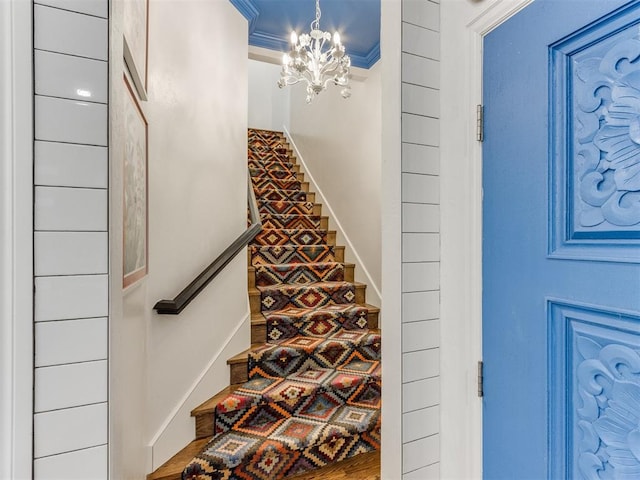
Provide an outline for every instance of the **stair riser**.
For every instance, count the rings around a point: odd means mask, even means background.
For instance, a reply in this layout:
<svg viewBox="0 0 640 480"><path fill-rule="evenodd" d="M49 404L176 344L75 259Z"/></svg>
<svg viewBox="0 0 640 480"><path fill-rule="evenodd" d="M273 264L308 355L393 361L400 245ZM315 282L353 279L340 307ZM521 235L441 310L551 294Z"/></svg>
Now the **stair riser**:
<svg viewBox="0 0 640 480"><path fill-rule="evenodd" d="M269 178L264 178L252 177L252 183L255 188L268 188L272 189L295 190L304 190L302 183L296 180L281 180Z"/></svg>
<svg viewBox="0 0 640 480"><path fill-rule="evenodd" d="M300 166L296 164L290 162L283 158L275 158L271 159L250 159L248 165L249 169L281 170L283 170L298 173L300 170Z"/></svg>
<svg viewBox="0 0 640 480"><path fill-rule="evenodd" d="M252 180L256 181L260 179L292 180L297 180L296 176L299 175L288 170L273 169L269 170L263 169L256 169L250 168L249 173L251 176Z"/></svg>
<svg viewBox="0 0 640 480"><path fill-rule="evenodd" d="M346 304L357 303L355 296L355 288L351 287L347 287L336 290L325 290L314 287L312 292L303 292L299 289L278 290L266 292L262 292L260 300L260 307L262 312L266 312L285 309L286 308L316 308L327 305Z"/></svg>

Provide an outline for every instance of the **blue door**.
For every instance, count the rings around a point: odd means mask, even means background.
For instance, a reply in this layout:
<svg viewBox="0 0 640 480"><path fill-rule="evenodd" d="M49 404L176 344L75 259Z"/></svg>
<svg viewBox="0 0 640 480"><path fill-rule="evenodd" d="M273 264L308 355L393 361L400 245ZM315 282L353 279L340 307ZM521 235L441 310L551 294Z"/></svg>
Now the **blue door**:
<svg viewBox="0 0 640 480"><path fill-rule="evenodd" d="M537 0L485 37L484 49L483 240L483 349L484 371L483 424L483 466L486 479L640 479L640 3L616 0Z"/></svg>

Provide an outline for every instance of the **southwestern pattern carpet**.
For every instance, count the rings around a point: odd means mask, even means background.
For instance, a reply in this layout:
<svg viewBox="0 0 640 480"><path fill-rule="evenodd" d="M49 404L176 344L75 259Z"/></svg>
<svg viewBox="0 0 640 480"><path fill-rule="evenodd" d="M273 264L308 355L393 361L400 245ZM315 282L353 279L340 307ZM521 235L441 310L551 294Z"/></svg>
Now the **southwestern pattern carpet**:
<svg viewBox="0 0 640 480"><path fill-rule="evenodd" d="M214 436L183 471L183 480L277 480L380 448L381 358L381 336L368 328L368 307L356 304L356 285L346 279L345 263L336 261L335 247L328 243L328 232L321 228L321 217L314 212L314 203L309 201L296 172L286 141L281 133L249 129L249 169L264 228L249 247L251 264L255 272L255 284L260 294L260 312L266 322L266 343L248 353L248 380L216 405L214 423Z"/></svg>

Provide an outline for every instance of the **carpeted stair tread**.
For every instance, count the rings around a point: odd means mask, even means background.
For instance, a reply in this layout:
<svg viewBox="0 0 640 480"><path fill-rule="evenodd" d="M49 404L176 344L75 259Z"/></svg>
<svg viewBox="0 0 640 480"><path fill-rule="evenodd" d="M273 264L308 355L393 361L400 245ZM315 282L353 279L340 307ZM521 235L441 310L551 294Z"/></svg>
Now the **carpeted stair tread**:
<svg viewBox="0 0 640 480"><path fill-rule="evenodd" d="M344 281L346 266L344 263L332 262L317 262L313 263L265 264L253 267L254 272L248 272L255 274L255 284L258 286L265 286L277 284L303 284L327 281Z"/></svg>
<svg viewBox="0 0 640 480"><path fill-rule="evenodd" d="M297 164L286 161L282 158L272 157L270 158L258 158L250 159L248 165L250 169L280 170L284 170L294 172L298 168L299 168Z"/></svg>
<svg viewBox="0 0 640 480"><path fill-rule="evenodd" d="M279 189L290 190L302 190L302 182L294 179L279 179L267 177L251 177L252 183L254 187L259 187L263 188L267 187Z"/></svg>
<svg viewBox="0 0 640 480"><path fill-rule="evenodd" d="M271 246L291 244L296 245L326 245L328 240L328 231L319 229L263 229L255 238L252 243L254 245L260 245Z"/></svg>
<svg viewBox="0 0 640 480"><path fill-rule="evenodd" d="M279 201L284 200L300 202L306 202L309 196L308 192L305 192L298 189L287 190L285 189L275 189L268 186L264 187L255 187L254 185L255 198L263 200Z"/></svg>
<svg viewBox="0 0 640 480"><path fill-rule="evenodd" d="M331 412L328 420L313 420L306 418L293 417L277 420L272 424L258 423L253 430L246 428L242 431L230 430L214 437L184 470L183 479L187 480L236 479L262 479L279 480L291 474L311 469L358 454L378 449L380 440L380 410L344 405Z"/></svg>
<svg viewBox="0 0 640 480"><path fill-rule="evenodd" d="M325 244L318 245L298 245L250 246L251 261L253 266L280 264L287 264L302 263L300 264L315 263L332 262L336 261L336 248Z"/></svg>
<svg viewBox="0 0 640 480"><path fill-rule="evenodd" d="M293 213L291 214L279 214L265 213L261 215L261 220L263 225L263 229L320 229L322 217L318 215L302 215Z"/></svg>
<svg viewBox="0 0 640 480"><path fill-rule="evenodd" d="M368 318L370 309L366 306L354 304L342 304L340 305L330 305L312 310L296 308L290 308L278 311L266 312L262 314L266 325L266 335L269 342L279 342L300 335L318 338L325 338L341 330L347 330L362 331L368 329Z"/></svg>
<svg viewBox="0 0 640 480"><path fill-rule="evenodd" d="M243 422L255 414L260 414L259 409L267 409L269 414L262 417L269 421L275 421L276 417L283 418L298 416L304 419L310 408L317 409L318 404L329 402L336 407L345 404L367 408L377 408L380 404L381 372L379 361L374 361L361 371L342 366L338 369L318 368L295 372L285 377L262 376L253 378L241 385L232 393L219 401L215 406L215 433L236 429L242 429Z"/></svg>
<svg viewBox="0 0 640 480"><path fill-rule="evenodd" d="M355 303L356 297L356 287L355 282L343 282L318 282L309 284L295 285L291 285L285 284L256 287L260 294L260 304L263 312L277 310L281 310L288 307L307 308L315 308L333 304Z"/></svg>
<svg viewBox="0 0 640 480"><path fill-rule="evenodd" d="M308 215L314 215L314 203L310 202L304 202L288 201L282 200L278 201L260 200L258 203L260 214L277 214L281 215L285 214Z"/></svg>
<svg viewBox="0 0 640 480"><path fill-rule="evenodd" d="M380 359L381 345L381 338L379 334L352 330L341 330L326 338L299 336L290 338L278 343L266 343L261 347L248 351L248 373L249 379L260 377L286 377L296 372L312 369L336 369L341 370L345 365L359 362L363 362L360 368Z"/></svg>
<svg viewBox="0 0 640 480"><path fill-rule="evenodd" d="M262 179L267 178L281 180L297 180L296 173L288 170L281 170L258 168L249 168L249 172L253 180L254 179Z"/></svg>

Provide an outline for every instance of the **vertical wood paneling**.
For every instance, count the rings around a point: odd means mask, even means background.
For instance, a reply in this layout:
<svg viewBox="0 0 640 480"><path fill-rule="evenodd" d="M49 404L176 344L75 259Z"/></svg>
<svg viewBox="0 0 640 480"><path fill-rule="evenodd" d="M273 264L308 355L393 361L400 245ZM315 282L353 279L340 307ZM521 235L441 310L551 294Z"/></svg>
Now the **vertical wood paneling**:
<svg viewBox="0 0 640 480"><path fill-rule="evenodd" d="M35 367L34 378L34 479L108 479L108 363L109 297L108 284L108 104L108 0L35 0L34 5L34 77L35 81L34 182Z"/></svg>
<svg viewBox="0 0 640 480"><path fill-rule="evenodd" d="M402 289L403 327L402 338L403 360L403 480L439 478L439 421L440 323L439 319L440 251L439 203L440 199L439 156L440 118L440 44L439 3L426 0L403 0L402 49L402 246Z"/></svg>

